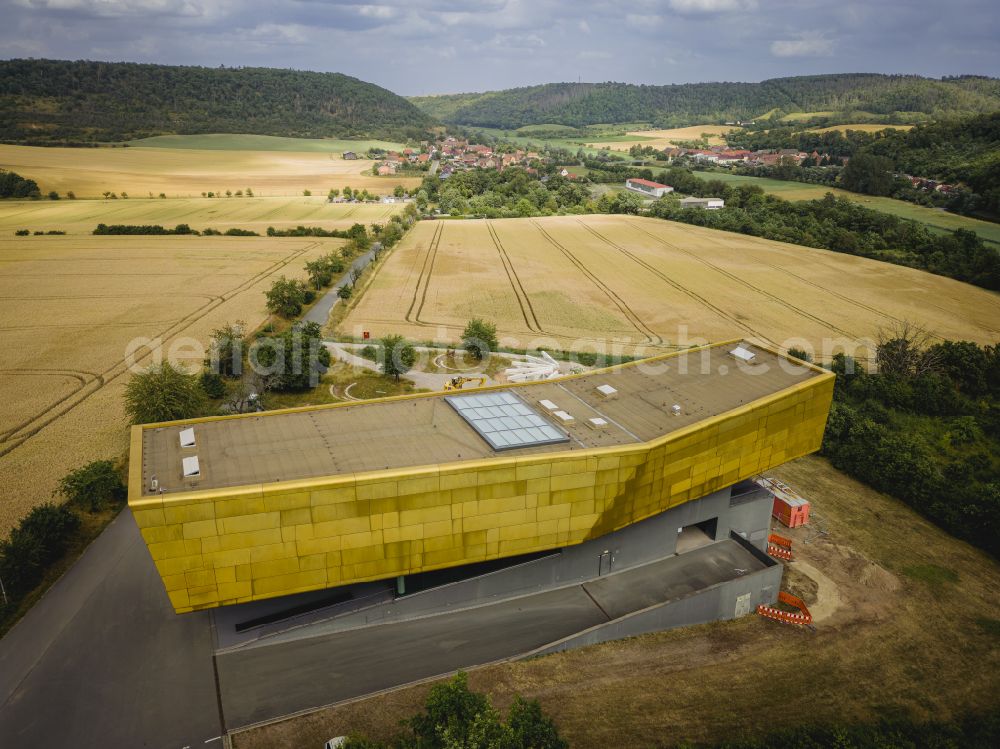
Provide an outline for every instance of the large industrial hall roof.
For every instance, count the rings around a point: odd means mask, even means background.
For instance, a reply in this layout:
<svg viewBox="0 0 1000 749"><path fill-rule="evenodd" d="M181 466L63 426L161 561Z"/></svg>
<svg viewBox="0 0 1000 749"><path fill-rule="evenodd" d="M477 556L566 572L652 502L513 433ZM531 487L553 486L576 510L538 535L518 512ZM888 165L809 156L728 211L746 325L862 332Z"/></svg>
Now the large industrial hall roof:
<svg viewBox="0 0 1000 749"><path fill-rule="evenodd" d="M617 446L646 442L821 376L817 368L793 364L783 357L750 343L727 343L553 380L448 393L421 394L380 400L156 425L142 429L143 495L225 488L491 458Z"/></svg>

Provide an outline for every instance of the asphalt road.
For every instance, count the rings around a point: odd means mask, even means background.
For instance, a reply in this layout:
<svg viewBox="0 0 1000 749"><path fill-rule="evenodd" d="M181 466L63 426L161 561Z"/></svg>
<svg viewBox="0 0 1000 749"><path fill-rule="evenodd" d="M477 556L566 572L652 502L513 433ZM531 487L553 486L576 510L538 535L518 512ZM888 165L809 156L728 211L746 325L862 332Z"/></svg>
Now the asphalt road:
<svg viewBox="0 0 1000 749"><path fill-rule="evenodd" d="M222 732L213 670L210 620L207 612L175 616L130 513L125 510L30 612L0 642L0 744L6 749L35 749L39 747L73 747L79 749L221 747L219 737Z"/></svg>
<svg viewBox="0 0 1000 749"><path fill-rule="evenodd" d="M347 631L326 636L223 654L217 658L226 724L232 729L307 708L316 707L430 677L520 654L608 620L582 588L576 586L475 609L398 623Z"/></svg>
<svg viewBox="0 0 1000 749"><path fill-rule="evenodd" d="M353 269L362 270L370 264L374 256L373 251L368 251L354 260L342 277L315 303L303 317L303 322L314 322L325 328L331 311L340 300L338 292L341 287L350 283L350 274Z"/></svg>

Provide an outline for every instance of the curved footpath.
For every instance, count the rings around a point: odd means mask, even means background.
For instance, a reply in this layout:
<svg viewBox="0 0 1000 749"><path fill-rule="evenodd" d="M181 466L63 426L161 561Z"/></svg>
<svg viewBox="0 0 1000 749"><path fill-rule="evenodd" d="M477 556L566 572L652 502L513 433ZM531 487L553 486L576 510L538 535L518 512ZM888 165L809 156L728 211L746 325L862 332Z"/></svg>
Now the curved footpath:
<svg viewBox="0 0 1000 749"><path fill-rule="evenodd" d="M474 371L465 372L457 371L435 373L416 371L407 372L405 378L412 381L415 387L433 391L441 391L449 380L456 376L465 374L474 377L486 377L488 385L502 384L500 380ZM366 344L334 342L326 341L325 345L336 359L350 365L378 372L378 365L374 362L357 355L355 351L361 348ZM441 348L418 346L414 346L418 352L441 352ZM501 356L514 360L522 360L526 358L524 355L501 352ZM568 362L559 361L561 371L566 374L570 373L570 366Z"/></svg>

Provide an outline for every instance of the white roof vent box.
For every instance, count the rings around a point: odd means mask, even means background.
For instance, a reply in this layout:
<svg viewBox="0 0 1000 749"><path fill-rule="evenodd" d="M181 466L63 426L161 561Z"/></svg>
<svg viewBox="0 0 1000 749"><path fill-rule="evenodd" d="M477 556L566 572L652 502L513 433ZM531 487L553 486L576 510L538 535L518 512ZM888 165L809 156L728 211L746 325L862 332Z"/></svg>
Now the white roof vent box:
<svg viewBox="0 0 1000 749"><path fill-rule="evenodd" d="M750 364L755 363L756 354L743 344L742 343L728 353L741 361Z"/></svg>
<svg viewBox="0 0 1000 749"><path fill-rule="evenodd" d="M192 448L196 446L195 432L193 428L187 428L179 431L179 439L181 448Z"/></svg>
<svg viewBox="0 0 1000 749"><path fill-rule="evenodd" d="M608 384L601 384L596 387L596 389L604 398L608 399L612 398L616 396L619 390Z"/></svg>
<svg viewBox="0 0 1000 749"><path fill-rule="evenodd" d="M199 478L201 475L199 460L197 456L189 456L182 459L182 470L184 478Z"/></svg>

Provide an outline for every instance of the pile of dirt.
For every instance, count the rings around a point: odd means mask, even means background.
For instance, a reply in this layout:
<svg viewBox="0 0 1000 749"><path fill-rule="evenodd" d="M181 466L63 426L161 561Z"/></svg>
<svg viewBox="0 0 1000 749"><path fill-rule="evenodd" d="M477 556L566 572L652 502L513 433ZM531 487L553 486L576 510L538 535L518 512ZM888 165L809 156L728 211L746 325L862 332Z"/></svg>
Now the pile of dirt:
<svg viewBox="0 0 1000 749"><path fill-rule="evenodd" d="M844 566L845 570L851 579L866 587L882 593L889 593L898 590L900 586L898 579L890 572L866 558L857 554L851 550L843 549L849 553L849 558L845 560Z"/></svg>
<svg viewBox="0 0 1000 749"><path fill-rule="evenodd" d="M793 565L786 566L782 585L782 589L800 598L809 606L815 604L818 599L818 583L798 569Z"/></svg>
<svg viewBox="0 0 1000 749"><path fill-rule="evenodd" d="M858 576L859 582L866 586L882 592L895 592L899 587L899 581L894 575L878 565L868 561L861 570Z"/></svg>

